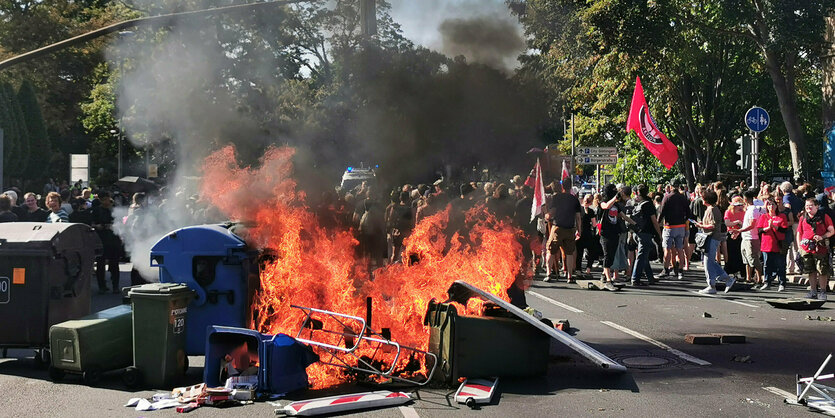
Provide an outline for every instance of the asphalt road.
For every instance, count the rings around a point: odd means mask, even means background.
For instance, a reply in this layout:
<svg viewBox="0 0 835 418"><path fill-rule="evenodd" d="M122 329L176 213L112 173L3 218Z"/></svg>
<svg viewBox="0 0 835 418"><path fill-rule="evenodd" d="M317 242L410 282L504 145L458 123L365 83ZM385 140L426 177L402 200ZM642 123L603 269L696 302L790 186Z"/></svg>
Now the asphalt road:
<svg viewBox="0 0 835 418"><path fill-rule="evenodd" d="M780 417L812 414L804 407L783 404L784 392L795 393L795 373L810 377L835 346L835 322L809 320L806 316L835 317L835 310L826 307L809 312L774 309L766 300L806 294L804 287L790 285L786 292L753 291L705 296L694 293L705 285L699 264L696 271L689 272L683 281L666 280L655 286L643 288L626 288L618 292L582 290L576 284L535 282L527 295L528 303L551 319L568 319L576 337L630 368L627 373L615 374L601 370L559 343L552 344L552 356L546 377L502 380L494 402L474 412L452 400L453 388L406 389L416 400L405 407L360 412L354 415L375 417L496 416L735 416ZM59 384L49 381L46 371L35 367L30 350L9 350L8 358L0 359L0 417L60 416L65 417L127 417L178 416L174 409L141 413L122 406L131 397L149 397L157 391L132 392L125 389L117 373L106 375L98 388L86 387L79 379L69 378ZM263 402L229 409L201 408L189 414L199 416L272 416L275 406ZM694 345L684 342L688 333L729 333L745 335L746 344ZM292 400L378 389L345 385L326 392L295 393ZM202 357L190 357L189 381L195 383L202 381ZM102 309L120 303L117 295L94 295L94 309ZM123 283L129 281L124 265ZM291 401L279 398L281 406ZM835 371L835 363L825 372ZM751 359L740 363L740 357Z"/></svg>

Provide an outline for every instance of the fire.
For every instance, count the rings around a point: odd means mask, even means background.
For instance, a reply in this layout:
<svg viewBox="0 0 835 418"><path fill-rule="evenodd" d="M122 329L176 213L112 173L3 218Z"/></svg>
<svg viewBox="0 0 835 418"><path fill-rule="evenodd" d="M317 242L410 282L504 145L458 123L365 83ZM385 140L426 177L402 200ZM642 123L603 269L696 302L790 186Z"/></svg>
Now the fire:
<svg viewBox="0 0 835 418"><path fill-rule="evenodd" d="M447 290L454 280L463 280L507 300L506 290L513 284L522 264L522 256L515 229L487 213L481 205L472 209L460 220L451 207L422 220L405 241L404 263L382 267L369 276L366 262L355 257L355 248L358 244L351 231L324 228L305 202L305 195L297 190L292 175L293 149L285 147L267 150L259 167L238 167L233 147L225 147L209 156L204 163L204 179L200 195L232 219L256 221L246 237L253 246L272 249L276 257L264 265L261 274L261 288L253 302L253 328L266 333L285 333L295 337L305 316L303 312L289 305L297 305L365 317L367 296L373 299L372 322L374 331L389 328L393 341L424 350L428 347L428 328L423 326L423 316L431 299L445 301ZM307 369L313 388L327 387L346 380L342 369L315 364ZM481 309L475 304L468 311Z"/></svg>

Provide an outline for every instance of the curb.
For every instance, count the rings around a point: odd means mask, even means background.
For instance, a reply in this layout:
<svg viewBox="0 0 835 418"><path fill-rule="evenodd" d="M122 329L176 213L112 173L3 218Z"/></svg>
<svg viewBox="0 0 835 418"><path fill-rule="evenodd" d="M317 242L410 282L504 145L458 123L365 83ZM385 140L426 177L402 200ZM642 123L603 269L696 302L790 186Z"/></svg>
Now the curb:
<svg viewBox="0 0 835 418"><path fill-rule="evenodd" d="M792 284L799 285L808 286L809 282L808 277L800 275L796 275L788 276L787 274L787 282ZM831 277L828 283L829 290L835 292L835 281Z"/></svg>

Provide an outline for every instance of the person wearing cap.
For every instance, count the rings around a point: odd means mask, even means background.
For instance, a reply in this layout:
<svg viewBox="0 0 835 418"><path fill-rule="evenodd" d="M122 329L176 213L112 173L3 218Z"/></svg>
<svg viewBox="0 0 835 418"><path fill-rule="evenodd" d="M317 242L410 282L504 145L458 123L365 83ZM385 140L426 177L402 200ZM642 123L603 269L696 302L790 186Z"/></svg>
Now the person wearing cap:
<svg viewBox="0 0 835 418"><path fill-rule="evenodd" d="M16 215L20 222L25 214L25 208L17 205L18 194L15 190L11 190L11 189L3 193L10 198L10 205L11 207L10 212Z"/></svg>
<svg viewBox="0 0 835 418"><path fill-rule="evenodd" d="M744 205L744 199L740 196L734 196L731 200L730 204L724 215L724 220L727 230L728 236L726 241L727 247L728 257L725 263L724 269L727 274L736 276L743 273L743 262L741 252L741 234L740 230L743 224L745 214Z"/></svg>

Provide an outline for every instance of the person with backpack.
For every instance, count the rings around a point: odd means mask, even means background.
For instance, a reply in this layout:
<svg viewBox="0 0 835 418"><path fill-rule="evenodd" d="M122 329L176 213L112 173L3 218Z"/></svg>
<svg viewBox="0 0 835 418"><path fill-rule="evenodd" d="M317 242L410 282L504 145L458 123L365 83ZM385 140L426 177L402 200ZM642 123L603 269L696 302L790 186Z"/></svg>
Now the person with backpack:
<svg viewBox="0 0 835 418"><path fill-rule="evenodd" d="M637 195L635 199L635 204L631 218L635 223L632 227L633 232L637 235L638 240L637 253L631 276L631 285L636 286L645 285L641 280L642 275L646 280L646 284L654 284L655 280L653 274L650 264L651 253L654 248L653 238L655 234L661 235L660 229L657 219L655 206L649 195L649 187L641 183L637 188Z"/></svg>
<svg viewBox="0 0 835 418"><path fill-rule="evenodd" d="M805 213L800 216L796 234L796 243L801 255L803 269L809 276L810 290L806 298L825 300L828 287L828 279L832 271L829 258L828 239L835 234L835 229L831 218L820 210L820 203L814 198L808 198L805 203Z"/></svg>
<svg viewBox="0 0 835 418"><path fill-rule="evenodd" d="M727 274L718 263L716 259L716 255L722 241L722 235L721 226L723 223L722 211L717 207L718 199L718 194L712 190L708 190L703 193L703 197L706 208L705 214L697 226L702 229L703 233L709 234L708 242L703 257L703 263L706 277L707 287L699 291L699 293L706 294L716 294L716 279L726 278L726 284L725 293L729 292L736 280Z"/></svg>
<svg viewBox="0 0 835 418"><path fill-rule="evenodd" d="M603 252L603 275L602 279L604 286L607 290L616 290L613 283L618 277L618 270L612 268L614 264L615 258L620 242L620 235L626 231L625 222L634 223L624 214L624 203L625 199L621 191L620 192L614 184L608 184L604 191L604 199L606 200L601 202L599 212L597 217L600 221L600 240Z"/></svg>

